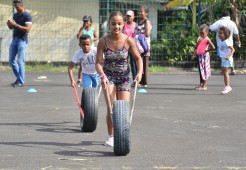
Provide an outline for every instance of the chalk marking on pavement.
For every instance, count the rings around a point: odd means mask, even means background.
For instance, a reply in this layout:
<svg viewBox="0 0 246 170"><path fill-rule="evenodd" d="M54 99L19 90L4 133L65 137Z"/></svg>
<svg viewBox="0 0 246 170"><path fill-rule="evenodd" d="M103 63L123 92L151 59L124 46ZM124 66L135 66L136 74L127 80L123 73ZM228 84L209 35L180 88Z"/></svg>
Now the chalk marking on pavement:
<svg viewBox="0 0 246 170"><path fill-rule="evenodd" d="M162 166L154 166L154 169L163 169L170 170L177 169L177 167L171 166L164 166L160 165Z"/></svg>
<svg viewBox="0 0 246 170"><path fill-rule="evenodd" d="M1 155L0 157L13 157L15 155Z"/></svg>
<svg viewBox="0 0 246 170"><path fill-rule="evenodd" d="M162 169L166 170L181 169L186 169L191 170L191 169L195 170L199 170L208 169L208 167L201 167L197 166L191 167L179 167L165 166L157 166L159 167L155 166L154 169Z"/></svg>
<svg viewBox="0 0 246 170"><path fill-rule="evenodd" d="M94 169L102 169L96 165L89 164L85 164L73 163L68 163L71 165L78 165L84 167L90 167Z"/></svg>
<svg viewBox="0 0 246 170"><path fill-rule="evenodd" d="M237 103L241 103L246 104L246 101L236 101Z"/></svg>
<svg viewBox="0 0 246 170"><path fill-rule="evenodd" d="M165 100L162 102L167 103L171 103L173 101L171 100Z"/></svg>
<svg viewBox="0 0 246 170"><path fill-rule="evenodd" d="M168 120L168 118L164 118L160 116L152 116L146 115L142 115L142 116L150 118L160 119L164 120Z"/></svg>
<svg viewBox="0 0 246 170"><path fill-rule="evenodd" d="M52 168L52 166L48 166L48 167L41 168L41 170L45 170L51 168Z"/></svg>
<svg viewBox="0 0 246 170"><path fill-rule="evenodd" d="M59 158L59 160L66 160L79 161L86 161L91 159L87 159L75 158L70 158L72 159L66 158Z"/></svg>
<svg viewBox="0 0 246 170"><path fill-rule="evenodd" d="M160 106L158 107L149 106L145 107L140 107L138 108L151 109L164 109L164 107Z"/></svg>
<svg viewBox="0 0 246 170"><path fill-rule="evenodd" d="M220 128L220 126L208 126L210 127L206 127L209 128Z"/></svg>
<svg viewBox="0 0 246 170"><path fill-rule="evenodd" d="M40 79L33 79L33 81L38 82L46 82L51 81L47 79L41 80L43 79L38 80Z"/></svg>
<svg viewBox="0 0 246 170"><path fill-rule="evenodd" d="M233 166L235 167L226 167L227 169L232 170L245 170L246 168L246 166L239 167Z"/></svg>
<svg viewBox="0 0 246 170"><path fill-rule="evenodd" d="M166 170L181 169L185 169L192 170L190 169L196 170L211 169L213 168L211 167L206 166L208 167L205 166L203 167L198 166L190 167L179 167L175 166L177 167L171 166L164 166L160 165L162 166L154 166L154 169L162 169ZM226 166L227 167L222 167L222 169L235 170L246 170L246 166L241 166L237 167L239 166L234 166L230 167Z"/></svg>
<svg viewBox="0 0 246 170"><path fill-rule="evenodd" d="M126 170L130 170L134 168L122 166L122 169Z"/></svg>
<svg viewBox="0 0 246 170"><path fill-rule="evenodd" d="M174 123L184 122L182 120L175 120Z"/></svg>
<svg viewBox="0 0 246 170"><path fill-rule="evenodd" d="M197 170L208 169L208 167L191 167L195 170Z"/></svg>

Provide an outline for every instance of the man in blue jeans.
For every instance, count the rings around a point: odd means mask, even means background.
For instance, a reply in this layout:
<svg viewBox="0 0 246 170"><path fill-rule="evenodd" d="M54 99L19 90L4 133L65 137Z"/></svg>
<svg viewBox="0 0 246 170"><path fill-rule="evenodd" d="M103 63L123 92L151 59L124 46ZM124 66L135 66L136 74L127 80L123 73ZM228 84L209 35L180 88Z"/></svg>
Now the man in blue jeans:
<svg viewBox="0 0 246 170"><path fill-rule="evenodd" d="M14 14L13 19L8 20L7 23L9 29L13 29L13 39L10 46L9 51L9 62L16 77L16 81L10 84L14 87L21 87L24 85L25 79L25 51L28 41L28 33L31 29L32 25L32 19L31 15L27 12L25 11L24 6L22 0L14 0L13 3L17 13ZM18 60L17 58L18 55Z"/></svg>

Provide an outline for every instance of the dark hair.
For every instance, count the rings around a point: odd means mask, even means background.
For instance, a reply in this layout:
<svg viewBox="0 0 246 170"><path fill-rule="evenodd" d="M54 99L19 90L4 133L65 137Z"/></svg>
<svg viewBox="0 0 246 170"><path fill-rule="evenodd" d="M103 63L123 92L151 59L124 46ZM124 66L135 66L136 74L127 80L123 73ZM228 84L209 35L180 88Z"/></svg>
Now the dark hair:
<svg viewBox="0 0 246 170"><path fill-rule="evenodd" d="M230 16L230 12L226 10L225 11L224 10L222 14L223 16L221 17L225 17Z"/></svg>
<svg viewBox="0 0 246 170"><path fill-rule="evenodd" d="M19 3L23 4L23 1L21 0L14 0L13 3L16 4L14 3Z"/></svg>
<svg viewBox="0 0 246 170"><path fill-rule="evenodd" d="M149 10L147 6L140 6L139 9L143 9L145 12L146 13L148 14L149 12Z"/></svg>
<svg viewBox="0 0 246 170"><path fill-rule="evenodd" d="M90 21L92 24L92 17L88 15L86 15L83 17L83 21Z"/></svg>
<svg viewBox="0 0 246 170"><path fill-rule="evenodd" d="M202 24L199 29L203 31L203 30L207 32L209 32L209 28L207 24Z"/></svg>
<svg viewBox="0 0 246 170"><path fill-rule="evenodd" d="M110 13L109 22L110 23L111 18L115 16L121 16L123 19L124 21L124 14L120 11L114 11Z"/></svg>
<svg viewBox="0 0 246 170"><path fill-rule="evenodd" d="M219 30L223 31L225 36L225 39L228 39L230 35L230 31L227 27L223 26L222 26Z"/></svg>
<svg viewBox="0 0 246 170"><path fill-rule="evenodd" d="M80 42L84 40L91 39L91 37L87 34L82 34L79 39Z"/></svg>

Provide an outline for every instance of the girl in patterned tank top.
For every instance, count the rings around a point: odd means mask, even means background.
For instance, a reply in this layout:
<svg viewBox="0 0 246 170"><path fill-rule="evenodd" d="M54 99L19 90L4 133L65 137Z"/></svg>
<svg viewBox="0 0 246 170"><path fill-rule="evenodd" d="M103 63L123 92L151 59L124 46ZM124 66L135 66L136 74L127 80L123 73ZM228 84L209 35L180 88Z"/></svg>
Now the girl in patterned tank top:
<svg viewBox="0 0 246 170"><path fill-rule="evenodd" d="M99 75L100 75L102 87L108 91L112 105L116 100L121 100L130 101L130 91L131 87L130 72L128 61L128 50L132 54L136 61L137 67L137 74L135 79L136 83L139 83L142 77L142 72L143 66L141 57L132 38L122 33L122 31L124 24L124 16L120 11L115 11L110 14L109 25L110 33L101 39L98 44L96 62L96 69ZM109 109L108 107L107 115L106 119L109 137L105 144L113 147L113 137L114 131ZM102 67L103 58L104 58L104 63ZM104 93L105 97L106 99L106 95Z"/></svg>

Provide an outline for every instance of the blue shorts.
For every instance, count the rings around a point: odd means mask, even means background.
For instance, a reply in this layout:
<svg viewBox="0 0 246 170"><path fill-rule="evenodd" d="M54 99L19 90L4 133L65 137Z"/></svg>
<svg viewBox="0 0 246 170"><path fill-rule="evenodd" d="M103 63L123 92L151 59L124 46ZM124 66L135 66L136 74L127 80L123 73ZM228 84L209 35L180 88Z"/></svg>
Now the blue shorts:
<svg viewBox="0 0 246 170"><path fill-rule="evenodd" d="M96 87L98 87L100 82L100 77L98 75L90 74L83 73L82 76L83 88Z"/></svg>
<svg viewBox="0 0 246 170"><path fill-rule="evenodd" d="M221 67L227 67L225 68L233 67L233 57L228 58L230 59L221 58Z"/></svg>

